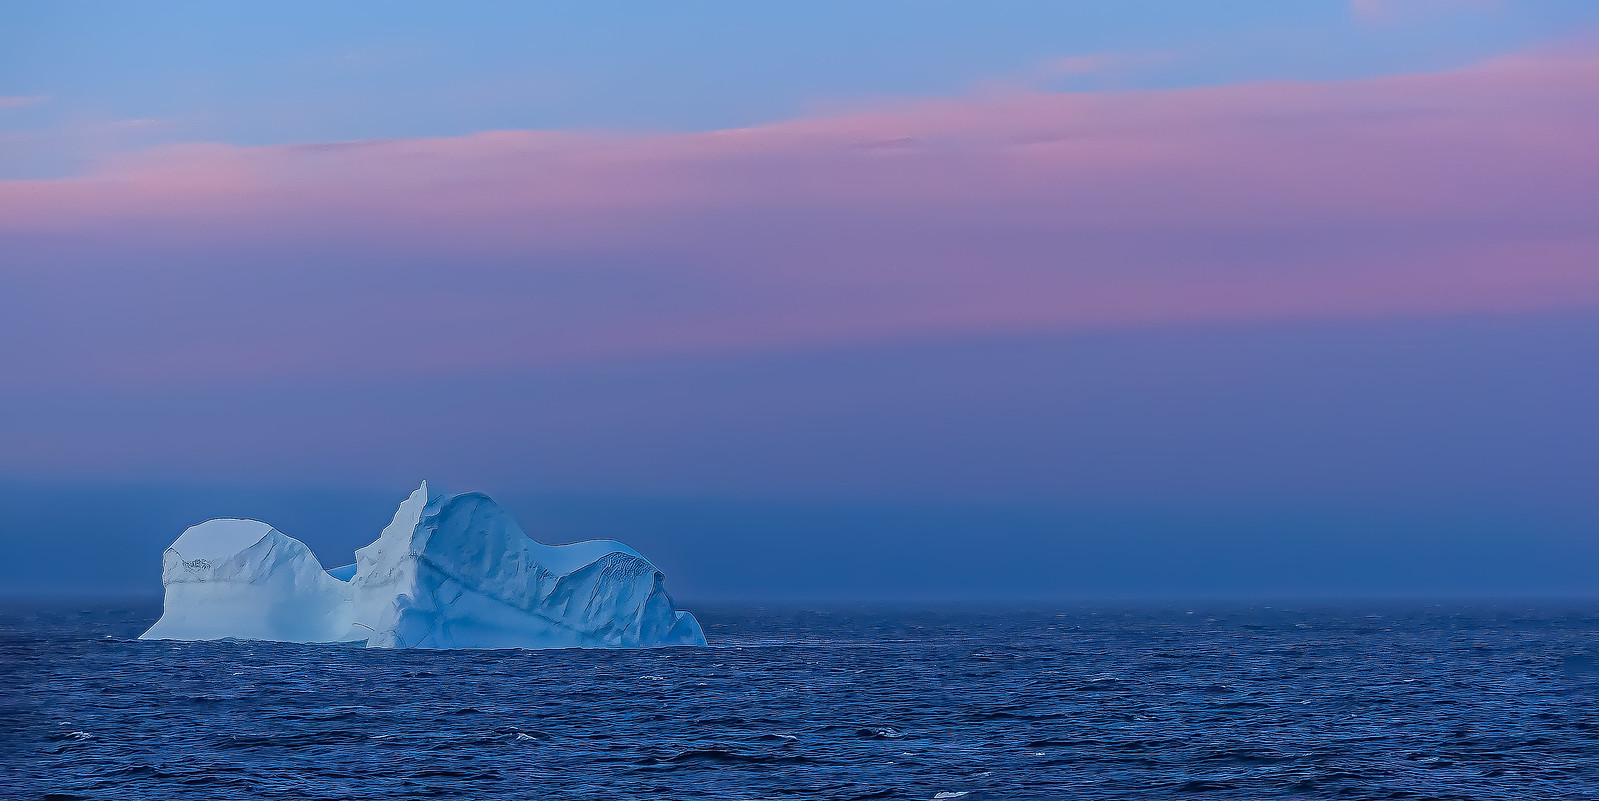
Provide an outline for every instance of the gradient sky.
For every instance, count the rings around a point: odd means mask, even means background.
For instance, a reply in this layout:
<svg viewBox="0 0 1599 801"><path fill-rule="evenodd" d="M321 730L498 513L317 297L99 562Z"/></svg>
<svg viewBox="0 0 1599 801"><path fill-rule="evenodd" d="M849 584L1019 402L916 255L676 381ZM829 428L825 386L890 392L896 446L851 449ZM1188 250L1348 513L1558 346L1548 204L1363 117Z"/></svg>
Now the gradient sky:
<svg viewBox="0 0 1599 801"><path fill-rule="evenodd" d="M84 553L77 571L40 573L29 559L0 560L0 585L13 592L154 591L161 549L185 525L219 513L259 516L313 545L331 566L372 537L418 479L496 494L543 540L621 537L655 558L686 598L953 598L1230 595L1595 594L1599 585L1599 3L1549 0L1252 2L681 4L653 10L618 4L11 4L0 32L0 453L0 546L45 559L65 541Z"/></svg>

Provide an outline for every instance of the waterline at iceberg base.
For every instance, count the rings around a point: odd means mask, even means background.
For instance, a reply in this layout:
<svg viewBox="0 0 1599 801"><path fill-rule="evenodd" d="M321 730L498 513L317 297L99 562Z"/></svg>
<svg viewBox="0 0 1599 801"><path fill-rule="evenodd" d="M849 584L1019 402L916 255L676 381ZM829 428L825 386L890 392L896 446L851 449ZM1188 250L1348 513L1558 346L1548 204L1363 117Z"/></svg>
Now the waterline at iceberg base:
<svg viewBox="0 0 1599 801"><path fill-rule="evenodd" d="M706 645L702 629L692 614L677 610L663 585L664 577L646 558L620 542L600 540L553 546L533 542L502 507L480 492L430 498L425 480L402 504L376 541L356 551L356 563L325 571L308 546L259 520L213 519L185 530L163 554L163 616L140 638L176 640L246 639L312 643L346 642L386 648L626 648Z"/></svg>

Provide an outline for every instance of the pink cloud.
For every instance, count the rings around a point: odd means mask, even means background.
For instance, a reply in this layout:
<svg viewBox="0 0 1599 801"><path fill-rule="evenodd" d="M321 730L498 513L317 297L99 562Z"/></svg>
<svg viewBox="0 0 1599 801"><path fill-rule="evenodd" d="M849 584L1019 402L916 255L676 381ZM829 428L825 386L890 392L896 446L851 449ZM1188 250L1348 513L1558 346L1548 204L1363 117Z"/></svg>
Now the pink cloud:
<svg viewBox="0 0 1599 801"><path fill-rule="evenodd" d="M18 108L45 102L48 98L41 96L0 96L0 109Z"/></svg>
<svg viewBox="0 0 1599 801"><path fill-rule="evenodd" d="M1350 0L1350 8L1355 17L1364 22L1382 22L1391 20L1402 13L1411 15L1418 14L1435 14L1444 12L1464 10L1480 12L1492 10L1501 3L1496 0Z"/></svg>
<svg viewBox="0 0 1599 801"><path fill-rule="evenodd" d="M1461 71L1331 83L1278 83L1148 92L1056 93L1017 91L888 104L874 110L694 134L497 131L452 138L250 147L197 143L137 152L70 179L0 182L0 238L62 243L10 264L45 309L58 302L70 310L41 324L74 358L40 357L40 371L154 380L434 368L489 369L594 359L819 345L914 337L1262 320L1599 308L1599 163L1590 144L1599 140L1599 56L1571 51L1503 59ZM284 322L279 326L232 326L242 308ZM293 264L330 259L315 271Z"/></svg>
<svg viewBox="0 0 1599 801"><path fill-rule="evenodd" d="M1036 66L1029 77L1036 79L1089 76L1101 76L1132 72L1172 62L1174 55L1167 53L1097 53L1070 56L1048 60Z"/></svg>

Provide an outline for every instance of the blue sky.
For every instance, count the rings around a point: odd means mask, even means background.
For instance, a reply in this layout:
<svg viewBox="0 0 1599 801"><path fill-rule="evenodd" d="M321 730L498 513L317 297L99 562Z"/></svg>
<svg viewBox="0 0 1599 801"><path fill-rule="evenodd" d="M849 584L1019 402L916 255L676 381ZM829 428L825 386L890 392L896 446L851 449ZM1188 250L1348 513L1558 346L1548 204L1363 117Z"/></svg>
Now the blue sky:
<svg viewBox="0 0 1599 801"><path fill-rule="evenodd" d="M201 141L258 144L447 136L499 129L711 130L760 124L891 97L952 95L999 84L1069 88L1157 88L1274 80L1328 80L1453 68L1534 44L1587 34L1599 20L1599 6L1580 0L1387 0L1266 0L1196 3L1131 0L1124 2L1019 2L1002 5L944 2L693 3L662 5L602 3L282 3L254 6L205 2L101 5L44 2L11 4L0 32L0 97L44 99L26 107L0 110L0 131L11 137L0 153L0 176L25 177L70 174L105 154L162 142ZM1062 60L1104 59L1085 75Z"/></svg>
<svg viewBox="0 0 1599 801"><path fill-rule="evenodd" d="M17 512L0 525L7 552L40 555L67 541L83 554L75 570L41 575L28 557L0 561L0 586L17 592L154 591L161 547L204 515L257 515L314 545L328 565L370 538L417 480L505 497L530 530L552 542L611 536L641 546L688 598L867 598L1530 593L1590 594L1599 527L1599 225L1599 3L1390 0L1175 2L531 4L9 4L0 38L0 497ZM874 573L871 560L899 559L904 570ZM841 547L872 558L840 567Z"/></svg>

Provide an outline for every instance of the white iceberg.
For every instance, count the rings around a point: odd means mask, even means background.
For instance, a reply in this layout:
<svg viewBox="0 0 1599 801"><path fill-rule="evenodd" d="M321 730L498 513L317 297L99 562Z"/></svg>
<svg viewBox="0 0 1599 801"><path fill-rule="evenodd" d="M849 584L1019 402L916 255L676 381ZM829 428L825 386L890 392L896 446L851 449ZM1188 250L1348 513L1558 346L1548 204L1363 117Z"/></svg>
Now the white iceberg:
<svg viewBox="0 0 1599 801"><path fill-rule="evenodd" d="M430 499L425 482L403 503L376 541L356 551L356 563L325 571L307 546L262 522L232 519L209 520L185 531L163 554L164 614L140 639L201 640L229 638L302 642L363 642L369 647L466 648L623 648L706 645L703 633L693 614L677 610L663 586L664 575L642 556L622 543L599 540L550 547L531 540L499 505L479 492Z"/></svg>
<svg viewBox="0 0 1599 801"><path fill-rule="evenodd" d="M325 572L309 547L267 524L254 520L216 519L189 528L163 553L164 614L142 638L197 640L227 638L317 642L341 640L351 627L349 585Z"/></svg>

